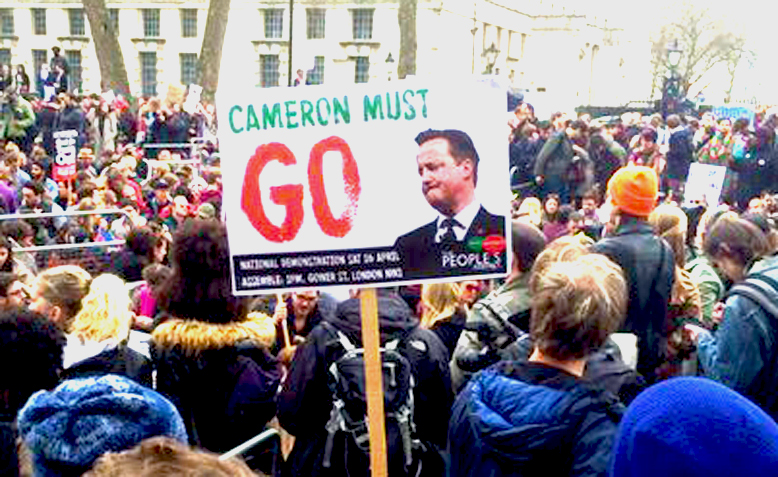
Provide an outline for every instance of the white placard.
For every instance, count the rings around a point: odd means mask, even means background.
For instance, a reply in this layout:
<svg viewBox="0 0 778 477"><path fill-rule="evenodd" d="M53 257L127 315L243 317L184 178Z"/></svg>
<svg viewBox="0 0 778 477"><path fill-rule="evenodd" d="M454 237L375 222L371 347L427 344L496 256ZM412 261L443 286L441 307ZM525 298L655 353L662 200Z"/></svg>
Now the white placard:
<svg viewBox="0 0 778 477"><path fill-rule="evenodd" d="M719 166L696 163L692 163L690 167L684 192L684 200L685 204L690 205L703 202L708 207L718 207L727 168L724 166Z"/></svg>
<svg viewBox="0 0 778 477"><path fill-rule="evenodd" d="M374 84L218 91L217 99L224 178L224 197L233 274L233 292L246 295L285 289L339 285L372 286L433 280L502 276L509 271L506 229L510 203L507 144L504 123L505 92L496 86L471 80L436 82L415 79ZM429 130L457 130L455 138L469 137L478 157L475 199L460 218L471 226L453 227L459 241L442 245L438 223L444 217L425 199L417 159L422 146L415 139L419 133ZM459 174L475 162L465 156L450 172Z"/></svg>

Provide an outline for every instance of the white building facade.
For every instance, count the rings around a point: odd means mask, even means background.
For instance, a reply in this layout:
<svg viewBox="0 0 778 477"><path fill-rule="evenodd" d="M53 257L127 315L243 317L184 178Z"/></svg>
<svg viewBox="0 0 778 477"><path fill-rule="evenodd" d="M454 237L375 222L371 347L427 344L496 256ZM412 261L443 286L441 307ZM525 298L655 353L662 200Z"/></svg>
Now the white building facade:
<svg viewBox="0 0 778 477"><path fill-rule="evenodd" d="M613 39L620 31L609 27L605 18L574 11L560 1L532 0L523 3L512 0L418 0L417 23L417 75L475 75L488 71L507 77L514 86L556 97L560 108L592 103L607 104L630 96L621 90L633 83L621 69L631 54L619 51L624 45ZM308 83L323 84L380 81L396 78L400 38L397 0L295 0L291 25L289 0L232 0L221 68L220 85L228 87L276 86L289 84L290 29L292 25L292 71L306 70ZM139 95L163 95L169 84L187 84L197 81L197 60L206 23L208 2L199 0L175 2L171 1L110 2L106 3L122 49L132 93ZM24 65L32 80L42 63L51 61L51 47L59 45L69 62L74 88L89 92L100 91L100 75L89 25L80 2L67 0L25 1L0 4L0 64Z"/></svg>

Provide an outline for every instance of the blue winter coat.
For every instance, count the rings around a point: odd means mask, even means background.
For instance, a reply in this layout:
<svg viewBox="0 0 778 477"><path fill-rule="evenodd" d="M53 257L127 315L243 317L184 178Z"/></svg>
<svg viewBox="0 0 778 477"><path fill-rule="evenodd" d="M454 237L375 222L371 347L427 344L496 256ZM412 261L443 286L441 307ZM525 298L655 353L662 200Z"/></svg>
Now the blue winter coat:
<svg viewBox="0 0 778 477"><path fill-rule="evenodd" d="M612 394L597 388L561 370L538 363L502 362L480 373L471 380L455 402L449 427L450 477L467 476L596 476L605 475L615 432L624 408Z"/></svg>

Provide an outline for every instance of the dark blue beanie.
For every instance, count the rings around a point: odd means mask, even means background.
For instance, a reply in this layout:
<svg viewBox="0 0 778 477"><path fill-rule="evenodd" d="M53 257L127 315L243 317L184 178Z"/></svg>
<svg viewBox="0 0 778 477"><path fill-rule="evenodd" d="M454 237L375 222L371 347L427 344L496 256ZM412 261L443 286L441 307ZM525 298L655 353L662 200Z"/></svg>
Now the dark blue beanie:
<svg viewBox="0 0 778 477"><path fill-rule="evenodd" d="M80 475L91 467L96 459L106 452L119 452L133 447L146 438L157 436L168 436L187 443L187 435L182 419L173 404L161 395L124 377L112 375L65 381L52 391L40 391L33 395L19 412L18 419L19 432L32 455L35 475L50 476Z"/></svg>
<svg viewBox="0 0 778 477"><path fill-rule="evenodd" d="M619 427L611 461L610 477L677 477L758 476L778 476L778 425L762 410L746 398L722 385L705 378L675 378L651 387L639 395L628 408Z"/></svg>

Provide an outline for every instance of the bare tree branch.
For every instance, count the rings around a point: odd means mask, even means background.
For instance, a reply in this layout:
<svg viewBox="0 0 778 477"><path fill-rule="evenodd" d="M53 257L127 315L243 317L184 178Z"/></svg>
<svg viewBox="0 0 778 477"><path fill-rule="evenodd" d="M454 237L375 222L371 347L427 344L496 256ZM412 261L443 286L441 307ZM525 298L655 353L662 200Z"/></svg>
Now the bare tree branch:
<svg viewBox="0 0 778 477"><path fill-rule="evenodd" d="M730 74L730 94L734 83L734 75L746 52L746 42L744 37L726 28L724 18L714 18L709 10L692 4L688 0L681 4L675 19L660 27L657 33L652 36L652 70L654 74L662 75L671 70L671 66L668 61L668 44L675 41L682 53L681 63L675 68L681 78L681 94L686 96L694 85L698 83L719 64L726 64Z"/></svg>

